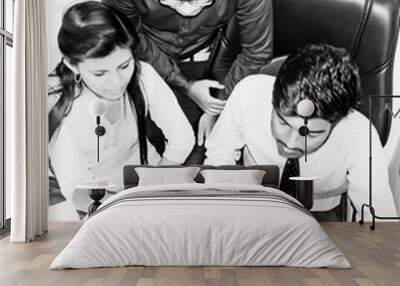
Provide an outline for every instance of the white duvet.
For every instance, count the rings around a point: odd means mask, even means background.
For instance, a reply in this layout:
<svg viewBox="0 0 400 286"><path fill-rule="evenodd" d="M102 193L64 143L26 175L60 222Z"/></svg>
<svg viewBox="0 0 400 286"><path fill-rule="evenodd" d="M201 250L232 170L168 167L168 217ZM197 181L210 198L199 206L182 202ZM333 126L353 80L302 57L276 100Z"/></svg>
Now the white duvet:
<svg viewBox="0 0 400 286"><path fill-rule="evenodd" d="M146 198L118 201L123 197L148 191L157 192L174 191L209 192L221 191L234 192L250 190L261 191L281 196L297 202L279 190L258 186L231 184L180 184L171 185L138 187L126 190L106 200L95 215L88 219L68 245L51 264L49 269L105 267L136 265L155 266L281 266L349 268L350 264L313 217L296 207L278 200L269 200L251 197L196 197Z"/></svg>

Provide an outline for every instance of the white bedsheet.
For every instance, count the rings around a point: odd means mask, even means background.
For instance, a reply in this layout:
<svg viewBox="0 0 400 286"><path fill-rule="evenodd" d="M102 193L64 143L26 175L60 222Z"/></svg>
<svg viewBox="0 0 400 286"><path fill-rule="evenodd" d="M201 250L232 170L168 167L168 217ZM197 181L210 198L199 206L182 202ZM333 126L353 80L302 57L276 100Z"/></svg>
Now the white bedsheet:
<svg viewBox="0 0 400 286"><path fill-rule="evenodd" d="M330 239L314 218L289 205L260 199L228 198L195 198L147 199L120 202L107 208L88 219L68 245L51 264L50 269L105 267L134 265L157 266L245 266L280 266L350 268L350 264L341 252ZM131 192L163 190L193 190L216 189L229 191L250 189L272 192L289 197L281 191L260 186L221 184L181 184L179 185L149 186L138 187L126 190L106 200L100 208Z"/></svg>

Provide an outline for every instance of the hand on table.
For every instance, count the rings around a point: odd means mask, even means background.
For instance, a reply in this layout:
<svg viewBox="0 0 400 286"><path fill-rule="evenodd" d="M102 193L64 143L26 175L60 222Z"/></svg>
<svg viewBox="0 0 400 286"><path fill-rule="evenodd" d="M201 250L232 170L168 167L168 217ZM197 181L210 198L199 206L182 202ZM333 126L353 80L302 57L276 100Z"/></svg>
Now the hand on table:
<svg viewBox="0 0 400 286"><path fill-rule="evenodd" d="M201 116L199 123L197 138L197 144L200 146L204 144L206 139L208 138L213 128L218 117L205 113Z"/></svg>

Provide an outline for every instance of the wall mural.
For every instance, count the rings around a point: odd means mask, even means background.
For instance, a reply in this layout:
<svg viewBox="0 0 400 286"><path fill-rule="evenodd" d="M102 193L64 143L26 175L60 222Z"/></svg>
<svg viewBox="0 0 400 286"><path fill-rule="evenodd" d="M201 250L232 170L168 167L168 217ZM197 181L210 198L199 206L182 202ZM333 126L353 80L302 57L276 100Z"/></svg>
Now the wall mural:
<svg viewBox="0 0 400 286"><path fill-rule="evenodd" d="M222 164L277 164L281 171L281 189L291 194L295 187L288 177L298 175L320 177L315 183L315 196L314 211L329 211L320 214L321 218L337 220L338 207L346 191L356 211L368 199L368 143L367 139L368 119L356 110L360 86L358 71L345 50L326 45L309 45L289 56L276 77L266 75L266 64L272 59L272 4L270 0L199 0L193 1L177 0L48 1L50 61L49 76L49 148L50 220L76 220L85 218L90 200L87 190L76 188L83 183L92 180L106 180L111 185L107 197L123 189L122 167L129 164L159 165ZM388 177L388 170L377 133L374 129L374 184L380 188L375 197L375 206L381 215L394 215L396 211ZM229 57L220 58L224 51L221 42L222 30L235 15L240 32L240 48L228 51ZM315 109L308 120L298 114L298 103L304 99L311 100ZM98 142L96 112L100 112L100 124L103 128ZM309 130L306 138L299 130L306 123ZM305 137L308 142L307 151L308 157L305 163Z"/></svg>

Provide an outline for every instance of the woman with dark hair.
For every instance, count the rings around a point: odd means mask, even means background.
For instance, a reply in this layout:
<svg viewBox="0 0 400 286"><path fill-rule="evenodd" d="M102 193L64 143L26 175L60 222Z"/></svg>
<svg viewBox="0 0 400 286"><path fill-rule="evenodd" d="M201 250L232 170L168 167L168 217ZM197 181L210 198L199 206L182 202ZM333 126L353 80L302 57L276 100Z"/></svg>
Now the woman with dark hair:
<svg viewBox="0 0 400 286"><path fill-rule="evenodd" d="M73 5L64 14L58 37L58 43L63 59L49 76L49 151L51 171L55 176L66 201L50 208L50 216L54 219L71 218L76 212L71 200L73 191L76 185L85 180L95 177L100 177L118 185L122 185L122 167L127 164L182 164L194 145L194 134L173 93L168 86L149 64L136 60L135 49L139 42L138 38L125 19L114 10L106 5L95 1L90 1ZM102 118L102 124L107 131L100 138L100 162L97 162L97 151L95 130L96 125L95 117L89 112L89 104L96 99L102 99L106 106L106 112ZM166 137L165 148L157 151L149 142L146 133L146 123L149 116Z"/></svg>

